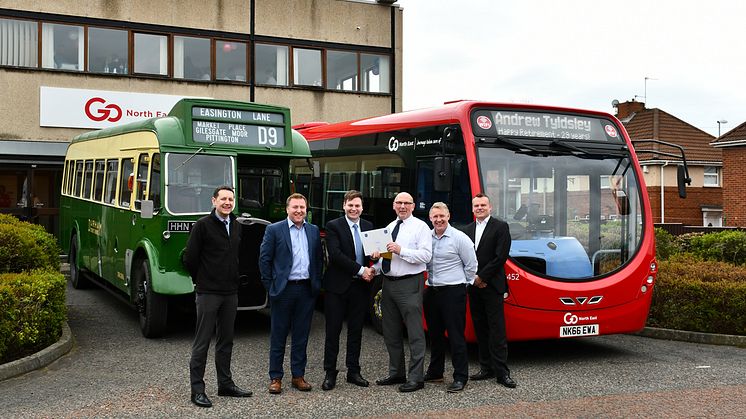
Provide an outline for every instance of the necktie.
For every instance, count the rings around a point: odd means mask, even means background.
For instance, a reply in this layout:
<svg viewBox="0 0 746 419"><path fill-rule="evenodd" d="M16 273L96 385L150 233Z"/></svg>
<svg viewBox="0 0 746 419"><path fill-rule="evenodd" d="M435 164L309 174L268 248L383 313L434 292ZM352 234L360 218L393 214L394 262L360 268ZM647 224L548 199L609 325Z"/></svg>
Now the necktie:
<svg viewBox="0 0 746 419"><path fill-rule="evenodd" d="M353 224L354 242L356 261L358 264L362 265L364 261L364 253L361 238L359 234L358 228L358 224Z"/></svg>
<svg viewBox="0 0 746 419"><path fill-rule="evenodd" d="M225 223L227 234L228 232L228 236L230 236L230 234L229 221L227 220L223 220L224 225Z"/></svg>
<svg viewBox="0 0 746 419"><path fill-rule="evenodd" d="M388 273L390 270L391 263L391 259L384 258L382 262L382 270L384 274ZM392 232L392 241L396 241L401 223L404 221L400 220L397 220L397 224Z"/></svg>

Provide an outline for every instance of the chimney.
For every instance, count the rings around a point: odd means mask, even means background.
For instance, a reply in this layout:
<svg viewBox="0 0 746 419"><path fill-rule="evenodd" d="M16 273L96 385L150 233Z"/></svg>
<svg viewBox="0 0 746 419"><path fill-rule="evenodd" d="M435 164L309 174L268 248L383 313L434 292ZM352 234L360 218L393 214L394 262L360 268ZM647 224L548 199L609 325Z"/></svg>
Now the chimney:
<svg viewBox="0 0 746 419"><path fill-rule="evenodd" d="M641 111L645 110L645 102L636 102L633 98L633 100L617 104L616 107L617 111L616 113L616 117L621 120L625 119L631 116L632 114L641 112Z"/></svg>

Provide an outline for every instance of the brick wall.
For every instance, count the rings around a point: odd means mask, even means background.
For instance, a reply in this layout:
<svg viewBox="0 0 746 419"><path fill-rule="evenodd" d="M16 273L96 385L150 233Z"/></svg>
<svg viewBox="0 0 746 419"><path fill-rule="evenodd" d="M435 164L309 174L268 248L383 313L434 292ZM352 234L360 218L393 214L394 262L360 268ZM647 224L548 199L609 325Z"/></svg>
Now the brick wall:
<svg viewBox="0 0 746 419"><path fill-rule="evenodd" d="M717 205L723 200L723 188L699 188L687 187L687 198L682 199L678 195L678 189L675 187L665 187L665 223L681 223L685 225L696 226L702 226L702 217L701 204ZM661 223L660 208L660 187L647 187L648 191L654 223Z"/></svg>
<svg viewBox="0 0 746 419"><path fill-rule="evenodd" d="M723 174L722 178L723 192L724 225L728 226L741 227L746 226L746 201L743 196L746 189L744 182L746 178L746 147L728 147L723 149Z"/></svg>

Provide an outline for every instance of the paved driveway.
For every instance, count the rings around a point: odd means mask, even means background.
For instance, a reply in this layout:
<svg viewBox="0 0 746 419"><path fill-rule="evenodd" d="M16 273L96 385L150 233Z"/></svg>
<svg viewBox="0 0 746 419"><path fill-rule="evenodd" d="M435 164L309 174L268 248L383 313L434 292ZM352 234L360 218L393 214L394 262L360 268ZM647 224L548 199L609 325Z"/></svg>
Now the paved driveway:
<svg viewBox="0 0 746 419"><path fill-rule="evenodd" d="M183 316L172 323L173 332L167 338L151 340L141 337L135 312L102 290L68 290L69 323L77 343L72 352L45 369L0 382L0 411L3 417L184 417L203 416L226 417L326 417L355 416L584 417L697 416L746 417L746 349L658 340L636 336L620 335L557 341L516 343L510 345L510 364L519 387L513 391L489 382L470 382L463 393L446 394L444 384L427 384L424 390L408 394L397 393L393 387L358 388L344 382L344 371L337 390L322 392L323 313L315 313L310 341L307 380L316 386L310 394L287 389L281 396L266 393L268 357L268 317L258 313L239 313L232 371L238 384L255 392L251 399L217 398L214 369L209 363L205 379L215 407L204 411L189 403L188 362L192 330L191 318ZM386 374L387 357L382 338L368 327L363 336L362 373L371 381ZM470 369L477 370L475 349L470 347Z"/></svg>

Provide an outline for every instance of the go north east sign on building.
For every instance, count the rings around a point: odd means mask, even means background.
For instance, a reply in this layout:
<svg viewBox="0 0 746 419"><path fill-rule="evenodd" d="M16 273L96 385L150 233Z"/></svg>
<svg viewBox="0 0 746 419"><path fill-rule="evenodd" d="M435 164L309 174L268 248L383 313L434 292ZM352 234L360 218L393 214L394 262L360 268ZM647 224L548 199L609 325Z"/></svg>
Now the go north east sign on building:
<svg viewBox="0 0 746 419"><path fill-rule="evenodd" d="M166 116L173 106L177 102L185 96L79 89L49 87L41 86L40 91L40 126L47 127L82 128L99 129L150 118Z"/></svg>

